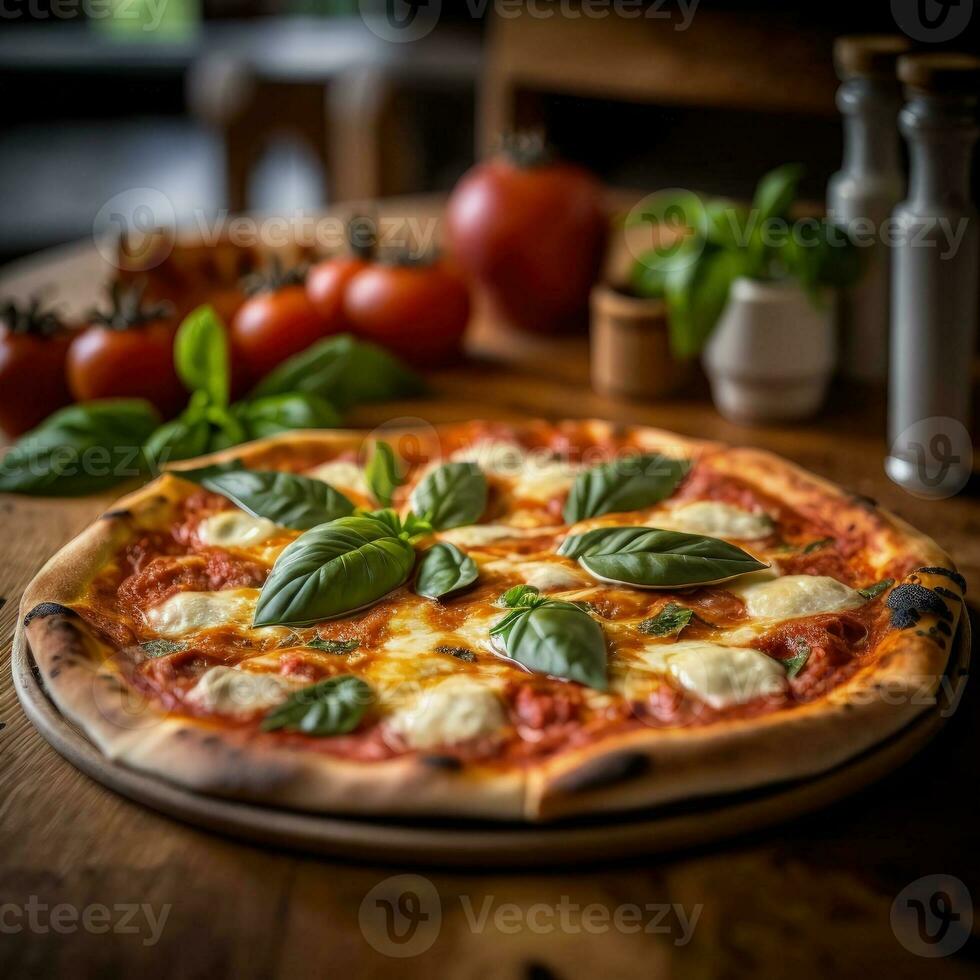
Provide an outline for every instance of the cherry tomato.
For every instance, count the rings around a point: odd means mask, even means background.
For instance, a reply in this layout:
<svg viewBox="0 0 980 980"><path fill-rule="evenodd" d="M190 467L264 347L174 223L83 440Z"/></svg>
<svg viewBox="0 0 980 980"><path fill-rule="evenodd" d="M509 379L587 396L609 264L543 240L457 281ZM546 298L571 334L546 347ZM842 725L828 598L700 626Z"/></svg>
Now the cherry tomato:
<svg viewBox="0 0 980 980"><path fill-rule="evenodd" d="M447 214L447 234L452 253L464 271L484 286L497 309L514 325L533 332L554 332L586 322L589 292L600 270L607 230L600 183L579 166L557 162L536 162L533 155L521 162L502 156L474 166L458 183L449 200Z"/></svg>
<svg viewBox="0 0 980 980"><path fill-rule="evenodd" d="M233 319L230 332L233 350L255 382L284 360L302 351L328 334L325 321L310 299L302 282L282 285L274 285L271 289L257 293L246 300Z"/></svg>
<svg viewBox="0 0 980 980"><path fill-rule="evenodd" d="M313 266L307 275L306 290L310 300L323 319L327 333L335 333L347 331L351 329L344 312L344 299L347 288L354 277L369 267L370 262L356 257L329 258Z"/></svg>
<svg viewBox="0 0 980 980"><path fill-rule="evenodd" d="M418 366L427 367L447 363L459 355L470 312L470 299L467 285L461 276L444 261L425 265L373 265L354 276L347 289L344 300L344 312L355 333L385 347L398 356Z"/></svg>
<svg viewBox="0 0 980 980"><path fill-rule="evenodd" d="M10 437L16 437L33 428L54 411L68 404L71 399L65 376L65 361L72 334L52 312L42 312L37 301L25 308L8 302L0 311L0 429Z"/></svg>
<svg viewBox="0 0 980 980"><path fill-rule="evenodd" d="M72 343L68 351L67 368L69 388L77 401L117 397L135 397L148 399L166 418L176 414L188 400L188 393L177 376L173 363L174 324L167 320L155 320L123 328L94 323L83 331Z"/></svg>

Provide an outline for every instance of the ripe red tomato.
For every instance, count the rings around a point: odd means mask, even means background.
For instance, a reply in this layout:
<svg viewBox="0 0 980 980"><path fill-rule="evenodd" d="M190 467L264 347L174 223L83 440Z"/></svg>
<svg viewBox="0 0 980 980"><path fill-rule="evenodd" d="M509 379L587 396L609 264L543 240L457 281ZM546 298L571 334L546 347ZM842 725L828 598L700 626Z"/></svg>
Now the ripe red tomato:
<svg viewBox="0 0 980 980"><path fill-rule="evenodd" d="M443 261L425 265L374 264L358 273L350 282L344 298L344 312L355 333L364 338L379 344L410 363L424 367L429 367L447 363L459 355L470 312L469 291L463 278Z"/></svg>
<svg viewBox="0 0 980 980"><path fill-rule="evenodd" d="M284 360L302 351L331 332L301 283L291 282L256 293L243 304L232 321L230 334L233 351L250 375L252 381L257 381Z"/></svg>
<svg viewBox="0 0 980 980"><path fill-rule="evenodd" d="M327 333L335 333L347 331L351 329L344 313L344 297L348 286L355 275L369 267L370 262L364 259L353 257L342 257L323 260L311 268L306 278L306 290L311 302L323 319Z"/></svg>
<svg viewBox="0 0 980 980"><path fill-rule="evenodd" d="M5 304L0 313L0 429L10 437L16 437L33 428L54 411L68 404L71 399L65 376L65 361L72 334L53 313L42 311L35 300L30 306L19 307L12 303Z"/></svg>
<svg viewBox="0 0 980 980"><path fill-rule="evenodd" d="M590 289L599 274L607 232L607 219L603 208L601 184L589 173L578 166L557 162L519 164L503 155L473 167L457 184L448 202L447 229L450 249L464 271L483 285L500 312L514 325L533 332L554 332L585 323Z"/></svg>
<svg viewBox="0 0 980 980"><path fill-rule="evenodd" d="M111 326L95 321L73 341L68 351L67 368L69 388L77 401L119 397L147 398L166 418L176 414L188 400L188 393L177 376L173 363L174 324L170 320L156 319L124 327Z"/></svg>

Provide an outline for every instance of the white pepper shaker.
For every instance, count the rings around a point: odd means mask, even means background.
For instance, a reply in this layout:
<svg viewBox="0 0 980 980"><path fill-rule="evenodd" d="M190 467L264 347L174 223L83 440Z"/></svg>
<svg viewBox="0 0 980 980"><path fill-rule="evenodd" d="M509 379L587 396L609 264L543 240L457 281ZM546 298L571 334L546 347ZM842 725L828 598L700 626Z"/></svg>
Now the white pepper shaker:
<svg viewBox="0 0 980 980"><path fill-rule="evenodd" d="M909 196L894 210L894 233L888 415L890 453L884 466L891 479L917 495L946 497L964 487L972 469L972 452L969 438L972 364L978 315L978 215L970 199L970 162L978 131L976 114L980 89L980 58L948 53L908 55L898 59L898 73L908 100L900 115L900 128L910 148Z"/></svg>
<svg viewBox="0 0 980 980"><path fill-rule="evenodd" d="M842 373L849 378L870 382L883 382L886 374L889 325L889 249L879 232L906 191L897 121L901 103L901 90L896 74L897 58L910 50L910 43L904 37L889 35L856 35L837 38L834 45L834 63L842 83L837 92L837 105L844 118L844 147L842 168L829 180L827 206L829 220L849 231L863 246L864 270L860 282L840 294L838 305Z"/></svg>

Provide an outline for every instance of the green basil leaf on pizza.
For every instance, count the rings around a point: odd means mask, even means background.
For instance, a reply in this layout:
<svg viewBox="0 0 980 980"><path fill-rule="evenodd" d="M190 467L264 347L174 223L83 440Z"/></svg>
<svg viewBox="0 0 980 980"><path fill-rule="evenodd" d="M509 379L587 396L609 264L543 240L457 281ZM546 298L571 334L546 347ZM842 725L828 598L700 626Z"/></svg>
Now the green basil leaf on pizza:
<svg viewBox="0 0 980 980"><path fill-rule="evenodd" d="M578 560L579 564L594 577L602 581L620 583L642 588L676 588L722 582L740 575L768 567L766 563L726 541L701 535L644 527L610 527L596 529L566 538L558 550L558 554Z"/></svg>
<svg viewBox="0 0 980 980"><path fill-rule="evenodd" d="M471 462L450 462L441 465L430 471L415 488L411 495L411 504L413 512L427 521L437 530L445 530L477 522L486 508L488 492L486 477L478 465Z"/></svg>
<svg viewBox="0 0 980 980"><path fill-rule="evenodd" d="M373 697L371 687L358 677L350 674L335 676L303 688L290 695L285 702L268 713L260 725L264 731L285 730L315 736L329 736L349 733L357 727Z"/></svg>
<svg viewBox="0 0 980 980"><path fill-rule="evenodd" d="M694 615L693 610L673 602L668 602L655 616L644 620L640 623L638 628L648 635L661 637L679 634L685 627L689 625Z"/></svg>
<svg viewBox="0 0 980 980"><path fill-rule="evenodd" d="M578 475L570 491L563 510L564 521L569 524L615 512L627 512L651 506L672 495L691 465L685 460L674 459L660 454L643 454L621 457L589 469Z"/></svg>
<svg viewBox="0 0 980 980"><path fill-rule="evenodd" d="M301 626L335 618L368 606L408 580L415 562L415 553L409 541L394 534L386 523L370 516L348 516L310 529L286 547L276 561L260 593L253 620L253 626Z"/></svg>
<svg viewBox="0 0 980 980"><path fill-rule="evenodd" d="M391 505L394 492L403 482L402 471L393 448L386 442L378 440L374 443L371 455L365 468L365 477L372 494L377 501L386 507Z"/></svg>
<svg viewBox="0 0 980 980"><path fill-rule="evenodd" d="M419 564L414 590L419 595L433 599L438 599L458 593L474 584L478 577L478 571L475 561L454 545L447 542L439 542L425 552Z"/></svg>
<svg viewBox="0 0 980 980"><path fill-rule="evenodd" d="M344 495L323 481L288 472L239 470L205 476L200 482L205 488L230 500L243 510L255 517L268 519L281 526L297 530L305 530L352 514L355 508L353 503Z"/></svg>

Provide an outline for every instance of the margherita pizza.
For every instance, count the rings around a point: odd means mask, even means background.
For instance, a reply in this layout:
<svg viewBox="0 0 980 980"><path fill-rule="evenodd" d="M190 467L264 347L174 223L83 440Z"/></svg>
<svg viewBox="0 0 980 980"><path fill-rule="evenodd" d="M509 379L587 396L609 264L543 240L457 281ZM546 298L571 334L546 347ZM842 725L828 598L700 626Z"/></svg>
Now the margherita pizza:
<svg viewBox="0 0 980 980"><path fill-rule="evenodd" d="M53 701L112 759L198 791L307 810L367 814L422 814L534 820L659 804L817 774L845 761L906 725L931 702L948 661L965 582L938 547L890 514L770 454L596 421L520 424L471 422L422 431L296 433L251 444L165 474L124 500L50 561L24 596L24 634Z"/></svg>

